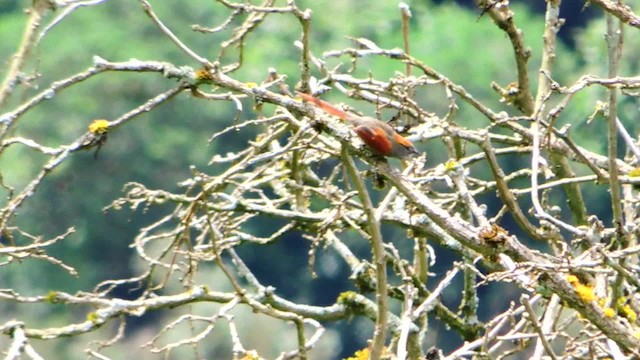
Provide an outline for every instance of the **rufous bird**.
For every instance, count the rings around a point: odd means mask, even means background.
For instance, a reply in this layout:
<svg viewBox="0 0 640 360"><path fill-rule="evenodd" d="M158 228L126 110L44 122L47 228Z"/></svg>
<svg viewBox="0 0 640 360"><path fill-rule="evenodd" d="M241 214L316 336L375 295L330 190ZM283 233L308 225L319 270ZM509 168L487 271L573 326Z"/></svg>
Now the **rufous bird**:
<svg viewBox="0 0 640 360"><path fill-rule="evenodd" d="M360 138L374 153L387 157L392 157L401 159L405 159L413 156L419 154L412 142L396 132L389 124L371 117L359 116L339 109L327 102L307 94L298 92L302 99L313 104L327 113L335 116L353 126L353 130Z"/></svg>

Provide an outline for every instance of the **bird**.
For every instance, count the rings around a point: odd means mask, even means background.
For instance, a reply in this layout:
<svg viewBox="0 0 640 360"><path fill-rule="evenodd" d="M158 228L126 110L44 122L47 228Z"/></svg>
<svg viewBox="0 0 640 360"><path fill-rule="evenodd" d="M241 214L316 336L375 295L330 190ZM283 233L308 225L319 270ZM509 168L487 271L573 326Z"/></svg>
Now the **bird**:
<svg viewBox="0 0 640 360"><path fill-rule="evenodd" d="M313 104L327 113L336 117L353 126L354 131L373 153L386 157L405 159L412 157L419 154L412 142L396 132L390 125L380 120L370 117L364 116L360 116L341 110L329 103L306 93L298 92L298 95L305 101Z"/></svg>

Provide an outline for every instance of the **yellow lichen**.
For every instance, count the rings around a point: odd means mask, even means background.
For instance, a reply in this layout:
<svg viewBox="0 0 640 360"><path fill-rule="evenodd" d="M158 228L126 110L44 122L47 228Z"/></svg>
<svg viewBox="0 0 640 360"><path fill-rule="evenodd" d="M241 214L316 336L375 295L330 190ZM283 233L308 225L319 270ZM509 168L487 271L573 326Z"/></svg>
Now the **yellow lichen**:
<svg viewBox="0 0 640 360"><path fill-rule="evenodd" d="M57 303L58 301L57 296L57 292L55 291L50 291L44 298L47 302L52 303Z"/></svg>
<svg viewBox="0 0 640 360"><path fill-rule="evenodd" d="M578 296L582 301L587 302L591 302L597 299L593 287L579 283L575 283L577 284L573 284L576 292Z"/></svg>
<svg viewBox="0 0 640 360"><path fill-rule="evenodd" d="M452 171L454 171L459 164L457 161L453 160L448 160L450 161L445 162L444 167L447 172Z"/></svg>
<svg viewBox="0 0 640 360"><path fill-rule="evenodd" d="M368 348L363 348L365 349L357 350L354 354L354 356L342 359L345 360L368 360L370 357L370 349ZM382 359L388 359L395 358L395 356L390 352L389 348L383 346L382 351Z"/></svg>
<svg viewBox="0 0 640 360"><path fill-rule="evenodd" d="M491 242L503 242L509 234L507 230L494 223L481 229L479 233L480 238L486 241Z"/></svg>
<svg viewBox="0 0 640 360"><path fill-rule="evenodd" d="M610 318L611 318L615 317L616 313L614 309L610 308L604 308L603 310L605 317Z"/></svg>
<svg viewBox="0 0 640 360"><path fill-rule="evenodd" d="M620 305L619 310L623 316L627 318L632 324L636 322L637 318L637 313L633 310L629 304L625 305L621 306Z"/></svg>
<svg viewBox="0 0 640 360"><path fill-rule="evenodd" d="M87 321L89 321L95 324L96 323L100 320L99 319L98 315L94 312L91 312L86 315Z"/></svg>
<svg viewBox="0 0 640 360"><path fill-rule="evenodd" d="M98 119L91 122L88 128L91 133L98 135L104 134L108 131L109 127L109 121L107 120L102 119Z"/></svg>
<svg viewBox="0 0 640 360"><path fill-rule="evenodd" d="M250 350L245 353L243 357L239 358L239 360L260 360L261 358L257 352L258 351L252 350Z"/></svg>
<svg viewBox="0 0 640 360"><path fill-rule="evenodd" d="M196 71L195 72L195 79L199 82L209 82L212 80L212 76L210 71L207 69L203 68Z"/></svg>
<svg viewBox="0 0 640 360"><path fill-rule="evenodd" d="M337 299L337 303L339 304L343 304L350 303L354 301L356 296L357 296L357 293L353 291L347 291L340 293Z"/></svg>
<svg viewBox="0 0 640 360"><path fill-rule="evenodd" d="M568 275L566 279L570 284L575 285L577 283L579 283L579 280L577 276L573 275Z"/></svg>
<svg viewBox="0 0 640 360"><path fill-rule="evenodd" d="M587 302L591 302L597 300L593 286L582 284L577 276L573 275L568 275L566 279L574 288L578 296L582 301Z"/></svg>
<svg viewBox="0 0 640 360"><path fill-rule="evenodd" d="M634 168L628 172L628 176L631 177L640 177L640 168Z"/></svg>
<svg viewBox="0 0 640 360"><path fill-rule="evenodd" d="M619 307L624 306L627 302L628 299L627 298L623 296L623 297L618 298L617 301L617 306Z"/></svg>
<svg viewBox="0 0 640 360"><path fill-rule="evenodd" d="M369 359L369 355L370 353L368 348L363 348L365 349L358 350L355 352L353 357L346 358L343 360L367 360Z"/></svg>

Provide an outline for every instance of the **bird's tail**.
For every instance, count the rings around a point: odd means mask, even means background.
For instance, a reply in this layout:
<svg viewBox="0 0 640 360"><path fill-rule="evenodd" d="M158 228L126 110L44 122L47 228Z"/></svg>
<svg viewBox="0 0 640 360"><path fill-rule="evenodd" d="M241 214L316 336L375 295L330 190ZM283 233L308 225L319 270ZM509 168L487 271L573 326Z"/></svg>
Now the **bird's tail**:
<svg viewBox="0 0 640 360"><path fill-rule="evenodd" d="M346 112L337 108L331 104L327 102L312 96L305 93L298 92L298 95L302 97L303 100L311 103L329 114L336 116L343 120L347 121L351 119L353 115Z"/></svg>

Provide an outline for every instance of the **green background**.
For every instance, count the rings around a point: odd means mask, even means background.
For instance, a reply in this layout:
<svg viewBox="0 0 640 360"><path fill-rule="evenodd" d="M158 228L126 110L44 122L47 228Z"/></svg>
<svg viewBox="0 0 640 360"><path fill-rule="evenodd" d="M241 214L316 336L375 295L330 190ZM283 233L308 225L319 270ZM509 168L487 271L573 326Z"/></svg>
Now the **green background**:
<svg viewBox="0 0 640 360"><path fill-rule="evenodd" d="M99 281L138 274L143 264L128 246L141 228L169 210L161 208L116 211L103 209L122 194L123 185L134 180L152 188L180 191L178 183L191 176L190 165L206 173L216 174L220 171L207 163L214 154L240 149L257 134L252 127L209 144L209 136L231 124L235 115L234 103L200 100L186 94L112 132L96 158L92 151L78 153L52 174L19 212L18 226L49 239L74 226L77 232L48 250L51 254L80 271L78 279L46 262L31 260L0 267L0 288L12 288L24 295L42 295L51 290L90 291ZM89 68L94 54L110 61L151 60L198 67L152 24L136 1L112 0L96 6L80 8L47 32L27 66L29 74L41 74L28 88L19 87L1 113L7 112L53 82ZM492 80L503 86L516 79L513 55L508 39L486 16L479 18L479 10L450 2L415 1L410 4L412 55L466 88L474 97L497 111L517 112L499 101L499 96L489 88ZM25 114L14 133L52 147L69 143L85 132L92 119L113 119L175 85L174 81L152 73L104 73L62 92ZM354 288L346 279L349 270L333 254L320 252L316 269L320 277L314 280L306 270L308 243L294 233L267 247L238 249L263 284L276 286L278 293L294 301L319 305L332 304L340 292ZM402 46L398 3L394 1L314 1L299 1L299 7L312 9L311 46L315 55L353 45L346 37L366 37L385 49ZM291 88L298 82L300 54L292 43L300 37L300 25L292 16L273 14L246 40L243 67L232 76L241 81L259 83L267 77L270 66L286 76ZM604 23L595 9L568 15L578 25L562 28L553 79L567 86L586 73L603 76L606 72ZM186 43L204 57L216 58L220 43L231 35L233 26L215 35L192 32L190 25L217 26L229 12L213 1L152 1L158 16ZM267 358L294 347L294 329L244 310L235 312L246 348L256 347ZM572 124L572 132L583 147L603 153L606 145L602 139L605 123L584 124L598 100L604 100L603 90L590 89L577 96L559 120L561 125ZM327 324L328 330L313 358L330 359L346 356L365 346L373 327L369 320L356 319ZM17 317L31 327L43 328L81 321L89 310L58 305L20 305L0 301L0 324ZM164 311L129 320L125 339L104 353L117 358L159 358L138 347L178 314ZM47 158L16 145L0 155L0 169L5 183L19 190L40 168ZM23 11L30 1L0 1L0 61L6 65L18 45L27 18ZM532 79L537 77L544 21L540 11L512 1L518 23L533 54L529 63ZM75 338L33 343L45 358L84 359L83 347L92 339L107 339L115 329L110 325L96 332ZM481 288L480 313L487 317L504 310L512 288L494 285ZM402 63L368 57L359 61L357 75L386 79L405 69ZM230 358L228 330L222 323L202 347L203 358ZM443 117L449 103L443 91L420 91L415 96L423 107ZM451 350L462 342L435 321L426 343ZM609 210L606 189L594 186L587 194L590 210L606 220ZM471 128L487 125L487 120L461 102L456 121ZM429 167L447 160L441 144L434 142L417 144L421 151L427 151ZM636 99L623 99L620 116L632 132L637 130L631 120L637 109ZM638 69L638 54L626 51L620 75L633 75ZM412 249L394 229L385 228L385 236L405 253ZM510 157L501 162L505 170L529 167L528 157ZM434 270L438 278L457 256L443 251ZM216 290L226 290L224 278L212 266L207 281ZM444 293L443 303L455 306L460 293L452 288ZM255 234L266 235L278 227L274 224L255 224ZM180 311L214 311L218 306L201 304ZM356 253L368 258L367 244L352 242ZM138 294L135 289L120 289L115 295L132 299ZM628 33L626 49L637 49L637 36ZM489 179L487 168L471 168L474 176ZM243 118L254 118L251 102L245 101ZM485 197L491 212L500 206L493 196ZM234 61L238 50L229 48L225 61ZM328 60L332 66L341 61L349 66L348 58ZM187 329L177 329L171 335L181 337ZM330 101L345 101L345 97L331 96ZM170 356L180 358L181 349ZM578 166L578 173L588 173ZM6 338L0 342L6 348Z"/></svg>

